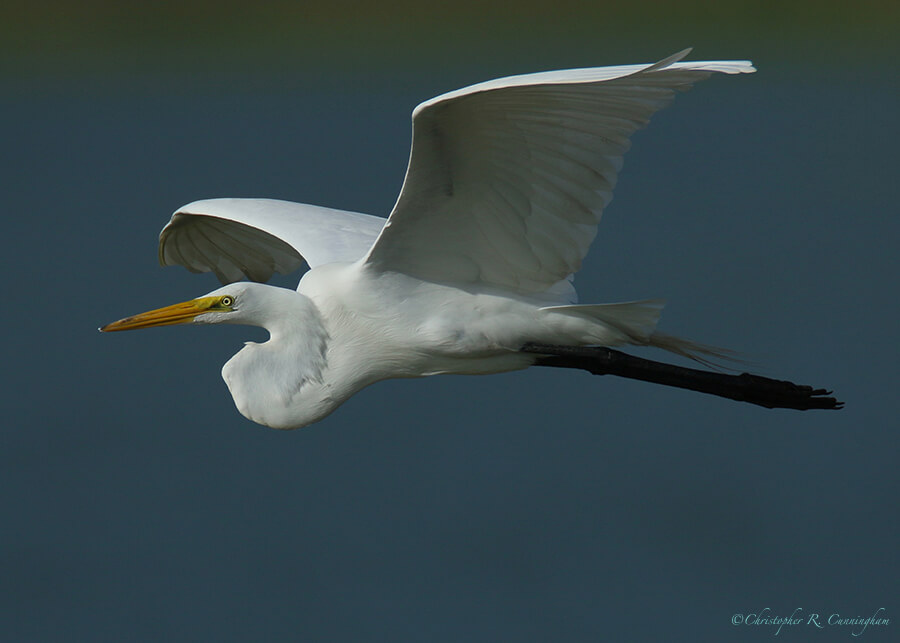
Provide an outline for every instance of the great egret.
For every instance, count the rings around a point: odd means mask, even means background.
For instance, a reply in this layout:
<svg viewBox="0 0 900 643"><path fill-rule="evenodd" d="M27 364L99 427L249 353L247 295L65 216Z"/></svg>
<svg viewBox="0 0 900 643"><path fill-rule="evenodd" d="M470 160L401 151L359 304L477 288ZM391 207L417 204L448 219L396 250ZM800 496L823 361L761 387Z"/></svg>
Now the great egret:
<svg viewBox="0 0 900 643"><path fill-rule="evenodd" d="M179 209L160 233L159 256L162 265L182 264L193 272L214 272L225 286L194 300L129 317L102 327L104 332L183 323L237 323L264 327L271 334L268 342L248 344L226 363L221 372L240 412L254 422L280 429L297 428L321 420L361 388L387 378L496 373L540 365L584 368L699 390L770 407L839 408L826 391L748 375L735 376L673 366L626 355L607 347L632 344L655 346L698 359L721 356L717 350L654 331L663 303L658 300L599 305L578 305L572 280L595 235L602 210L609 202L631 135L681 91L716 72L736 74L756 71L749 61L680 62L689 49L656 63L545 72L491 80L432 98L414 109L412 150L403 187L389 219L307 205L264 199L215 199L194 202ZM238 280L267 281L274 272L289 273L305 263L309 266L296 291Z"/></svg>

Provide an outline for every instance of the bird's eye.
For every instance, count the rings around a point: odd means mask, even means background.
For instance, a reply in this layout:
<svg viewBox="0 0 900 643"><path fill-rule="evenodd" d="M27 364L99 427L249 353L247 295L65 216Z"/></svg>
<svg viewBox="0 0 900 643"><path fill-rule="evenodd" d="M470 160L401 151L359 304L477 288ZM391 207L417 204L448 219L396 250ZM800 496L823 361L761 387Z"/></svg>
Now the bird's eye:
<svg viewBox="0 0 900 643"><path fill-rule="evenodd" d="M225 296L220 299L220 304L224 306L232 306L234 302L234 298L230 296Z"/></svg>

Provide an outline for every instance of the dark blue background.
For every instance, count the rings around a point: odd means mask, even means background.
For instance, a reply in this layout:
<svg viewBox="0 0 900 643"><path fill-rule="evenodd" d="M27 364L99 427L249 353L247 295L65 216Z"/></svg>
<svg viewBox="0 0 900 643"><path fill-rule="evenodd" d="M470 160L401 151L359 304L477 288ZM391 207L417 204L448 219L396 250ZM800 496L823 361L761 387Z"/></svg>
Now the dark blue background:
<svg viewBox="0 0 900 643"><path fill-rule="evenodd" d="M848 405L841 413L774 411L654 385L546 369L487 377L445 377L380 383L361 392L320 424L287 434L261 428L239 417L219 376L220 366L258 329L177 327L105 336L96 327L128 314L197 296L217 286L213 278L157 266L155 237L173 209L192 200L217 196L274 197L387 215L403 178L412 106L434 94L488 78L541 68L488 61L440 69L404 68L331 77L314 73L155 74L9 81L0 91L0 168L3 174L3 421L0 454L0 637L5 640L230 641L533 641L770 640L775 628L731 626L732 614L763 610L867 617L883 606L893 622L898 616L898 556L897 319L898 87L895 67L854 65L812 72L807 66L768 65L751 77L716 77L680 98L637 137L587 264L576 282L584 303L666 297L661 330L742 351L762 374L833 388ZM849 628L782 630L786 640L851 640ZM863 640L889 641L899 633L895 624L867 631ZM553 67L638 62L574 57ZM704 51L692 58L728 56L728 50Z"/></svg>

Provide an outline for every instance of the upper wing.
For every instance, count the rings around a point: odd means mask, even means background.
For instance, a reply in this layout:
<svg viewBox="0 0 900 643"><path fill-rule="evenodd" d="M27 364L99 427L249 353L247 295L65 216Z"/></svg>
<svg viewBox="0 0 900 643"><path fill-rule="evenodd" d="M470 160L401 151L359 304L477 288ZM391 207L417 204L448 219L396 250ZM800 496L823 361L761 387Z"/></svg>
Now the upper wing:
<svg viewBox="0 0 900 643"><path fill-rule="evenodd" d="M187 204L178 210L161 232L159 243L159 260L162 265L181 264L193 272L214 272L223 284L246 279L265 283L275 272L286 274L300 268L305 261L311 268L326 263L355 261L365 256L385 223L385 218L315 206L271 199L210 199Z"/></svg>
<svg viewBox="0 0 900 643"><path fill-rule="evenodd" d="M609 202L632 133L649 122L651 115L671 101L676 90L684 90L713 72L744 73L755 71L749 61L675 62L689 53L689 49L655 64L579 69L514 76L486 82L438 96L419 105L413 112L413 140L409 164L402 190L384 229L366 259L376 269L398 271L426 280L464 284L481 282L528 293L539 293L577 271L594 237L602 210Z"/></svg>

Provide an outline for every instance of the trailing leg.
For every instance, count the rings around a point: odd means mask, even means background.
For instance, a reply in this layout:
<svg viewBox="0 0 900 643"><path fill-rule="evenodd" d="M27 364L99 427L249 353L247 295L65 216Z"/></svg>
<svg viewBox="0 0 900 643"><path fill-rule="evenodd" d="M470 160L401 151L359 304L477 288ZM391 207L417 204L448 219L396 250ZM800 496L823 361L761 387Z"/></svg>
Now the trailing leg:
<svg viewBox="0 0 900 643"><path fill-rule="evenodd" d="M520 351L539 355L534 365L583 369L597 375L613 375L687 389L754 404L769 408L787 408L800 410L819 409L840 409L844 405L831 396L831 391L745 373L733 375L678 366L641 358L605 347L554 346L529 343L521 347Z"/></svg>

